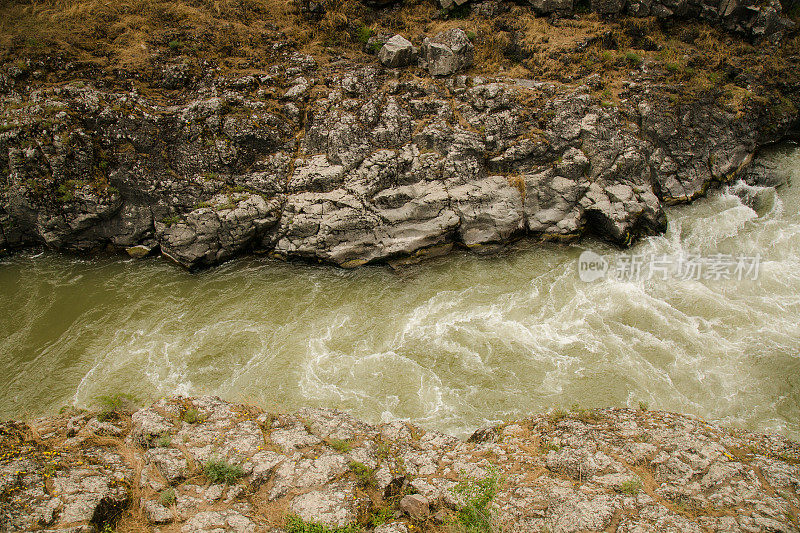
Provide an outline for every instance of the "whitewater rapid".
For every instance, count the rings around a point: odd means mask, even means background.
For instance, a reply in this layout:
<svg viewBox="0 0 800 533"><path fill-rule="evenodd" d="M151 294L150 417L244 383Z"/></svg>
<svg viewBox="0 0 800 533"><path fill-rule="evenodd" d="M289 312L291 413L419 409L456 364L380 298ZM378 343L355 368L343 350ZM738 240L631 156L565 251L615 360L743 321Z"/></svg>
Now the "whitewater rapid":
<svg viewBox="0 0 800 533"><path fill-rule="evenodd" d="M623 251L592 240L569 246L522 242L498 256L482 257L464 252L394 271L386 267L366 267L350 271L257 258L240 259L198 274L189 274L161 260L78 259L52 254L24 253L0 262L0 290L5 299L0 317L0 418L55 412L63 405L89 406L101 395L124 391L144 402L173 394L213 394L283 412L307 405L343 408L368 421L403 419L462 435L481 425L555 407L639 406L690 413L731 425L800 437L800 192L800 150L786 147L770 155L791 181L777 190L732 184L689 206L670 209L668 232ZM756 279L605 278L585 283L578 275L578 257L588 249L616 264L631 256L759 256Z"/></svg>

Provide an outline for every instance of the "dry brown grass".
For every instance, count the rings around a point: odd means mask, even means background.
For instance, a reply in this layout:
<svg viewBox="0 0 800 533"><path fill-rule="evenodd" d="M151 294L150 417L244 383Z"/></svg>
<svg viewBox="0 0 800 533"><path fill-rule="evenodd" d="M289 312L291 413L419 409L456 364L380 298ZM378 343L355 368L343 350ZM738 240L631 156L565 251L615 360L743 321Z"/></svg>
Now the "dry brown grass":
<svg viewBox="0 0 800 533"><path fill-rule="evenodd" d="M476 48L475 65L468 74L508 76L569 83L578 82L595 73L600 76L599 95L609 91L608 104L616 104L621 83L642 61L657 67L664 80L696 93L718 93L738 107L747 97L732 85L731 69L747 70L759 78L780 80L788 69L787 58L800 47L800 36L794 36L781 45L754 45L702 23L686 22L663 28L655 19L628 19L602 20L595 14L554 21L536 15L526 6L505 3L505 12L490 18L466 11L461 18L446 18L434 0L408 0L400 6L374 10L358 0L323 0L327 12L317 21L303 17L295 0L48 0L10 0L0 6L0 60L10 64L31 57L61 58L76 63L78 71L60 76L82 77L81 67L104 71L112 78L114 69L155 73L165 59L183 57L197 70L202 59L225 71L247 72L262 71L282 58L272 47L277 42L287 42L295 49L314 55L323 66L331 56L344 56L356 65L376 61L362 50L369 35L401 33L419 45L423 38L457 26L470 34Z"/></svg>
<svg viewBox="0 0 800 533"><path fill-rule="evenodd" d="M130 68L141 67L153 53L201 55L207 58L233 56L250 57L262 52L280 29L291 29L295 22L294 8L285 0L117 0L113 2L101 0L45 0L34 3L13 1L0 8L0 43L6 54L14 56L34 55L57 50L74 59L83 60L103 59Z"/></svg>

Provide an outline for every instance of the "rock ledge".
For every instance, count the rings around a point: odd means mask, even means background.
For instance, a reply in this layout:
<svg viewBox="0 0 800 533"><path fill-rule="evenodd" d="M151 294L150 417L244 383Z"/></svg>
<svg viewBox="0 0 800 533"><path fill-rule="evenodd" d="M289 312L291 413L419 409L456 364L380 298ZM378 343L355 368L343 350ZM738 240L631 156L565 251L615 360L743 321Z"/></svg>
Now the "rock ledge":
<svg viewBox="0 0 800 533"><path fill-rule="evenodd" d="M663 412L620 409L556 411L475 431L467 442L400 421L372 426L334 409L305 409L293 414L269 414L252 407L228 403L213 397L192 398L174 397L129 414L74 412L29 423L0 423L0 530L95 531L109 525L124 529L194 532L245 531L276 531L302 520L338 527L354 524L374 532L447 531L481 479L483 487L497 487L488 507L494 523L508 531L799 531L800 445L782 437L729 430L693 417Z"/></svg>

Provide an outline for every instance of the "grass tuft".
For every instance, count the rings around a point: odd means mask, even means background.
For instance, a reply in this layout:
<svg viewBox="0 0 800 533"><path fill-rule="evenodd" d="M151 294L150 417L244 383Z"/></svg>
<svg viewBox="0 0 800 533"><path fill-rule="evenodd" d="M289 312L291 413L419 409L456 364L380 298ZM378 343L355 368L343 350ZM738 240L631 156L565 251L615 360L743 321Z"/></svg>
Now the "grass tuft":
<svg viewBox="0 0 800 533"><path fill-rule="evenodd" d="M456 494L464 498L465 502L462 508L458 510L457 521L467 533L490 533L495 530L495 522L489 507L498 492L500 480L496 470L491 470L487 476L481 479L468 479L458 484L454 490Z"/></svg>
<svg viewBox="0 0 800 533"><path fill-rule="evenodd" d="M234 484L237 480L243 476L243 472L240 466L231 464L222 459L212 459L203 464L203 472L206 478L211 482L215 484L219 483Z"/></svg>
<svg viewBox="0 0 800 533"><path fill-rule="evenodd" d="M630 495L636 495L642 487L642 481L638 478L634 478L626 481L621 484L620 488L620 492Z"/></svg>
<svg viewBox="0 0 800 533"><path fill-rule="evenodd" d="M327 443L331 448L342 453L346 453L350 451L352 447L352 443L348 440L336 439L330 439Z"/></svg>
<svg viewBox="0 0 800 533"><path fill-rule="evenodd" d="M174 489L171 487L161 491L159 495L159 500L163 506L169 506L173 505L176 501L176 494Z"/></svg>
<svg viewBox="0 0 800 533"><path fill-rule="evenodd" d="M120 414L131 411L135 406L135 398L128 394L115 394L113 395L102 395L97 397L96 401L100 408L100 411L97 416L98 420L105 421L117 418Z"/></svg>

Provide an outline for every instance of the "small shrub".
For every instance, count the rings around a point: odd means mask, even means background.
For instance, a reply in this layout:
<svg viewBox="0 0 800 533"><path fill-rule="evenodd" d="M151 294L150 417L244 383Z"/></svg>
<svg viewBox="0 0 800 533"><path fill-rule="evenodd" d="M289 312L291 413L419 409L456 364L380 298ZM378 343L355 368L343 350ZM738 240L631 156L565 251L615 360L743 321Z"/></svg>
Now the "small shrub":
<svg viewBox="0 0 800 533"><path fill-rule="evenodd" d="M221 459L212 459L203 464L203 472L205 477L211 482L216 484L218 483L233 484L244 475L240 466L230 464Z"/></svg>
<svg viewBox="0 0 800 533"><path fill-rule="evenodd" d="M466 37L471 41L473 41L476 39L477 35L474 31L467 31L466 33Z"/></svg>
<svg viewBox="0 0 800 533"><path fill-rule="evenodd" d="M358 41L365 45L366 45L370 38L373 34L373 30L368 27L362 23L356 30L356 36Z"/></svg>
<svg viewBox="0 0 800 533"><path fill-rule="evenodd" d="M574 404L571 408L571 410L575 415L575 417L585 423L588 423L596 421L598 417L597 413L592 409L581 408L578 404Z"/></svg>
<svg viewBox="0 0 800 533"><path fill-rule="evenodd" d="M126 394L116 394L112 395L103 395L95 398L100 407L100 411L97 416L98 420L104 421L116 418L122 413L132 408L135 402L134 398L130 395Z"/></svg>
<svg viewBox="0 0 800 533"><path fill-rule="evenodd" d="M645 401L639 401L638 404L640 410L643 411L648 411L649 409L649 404Z"/></svg>
<svg viewBox="0 0 800 533"><path fill-rule="evenodd" d="M388 507L381 507L379 508L370 510L368 520L369 524L373 527L377 527L393 519L393 511Z"/></svg>
<svg viewBox="0 0 800 533"><path fill-rule="evenodd" d="M177 50L182 47L182 42L178 40L173 40L168 43L169 48L172 50Z"/></svg>
<svg viewBox="0 0 800 533"><path fill-rule="evenodd" d="M565 418L567 414L563 409L559 408L554 408L548 415L549 420L554 423L559 421Z"/></svg>
<svg viewBox="0 0 800 533"><path fill-rule="evenodd" d="M155 441L155 446L158 447L169 447L171 444L171 439L170 435L166 434L161 434Z"/></svg>
<svg viewBox="0 0 800 533"><path fill-rule="evenodd" d="M167 226L167 227L171 227L171 226L176 224L179 222L179 218L176 214L172 216L168 216L163 218L161 222Z"/></svg>
<svg viewBox="0 0 800 533"><path fill-rule="evenodd" d="M357 461L351 461L348 466L351 471L355 474L358 479L360 484L364 486L371 486L375 484L374 476L373 475L375 471L362 463Z"/></svg>
<svg viewBox="0 0 800 533"><path fill-rule="evenodd" d="M634 478L635 479L630 479L622 483L620 487L620 492L630 495L636 495L642 487L642 483L640 479Z"/></svg>
<svg viewBox="0 0 800 533"><path fill-rule="evenodd" d="M331 439L328 441L328 445L337 451L342 453L346 453L350 451L352 447L350 440L335 439Z"/></svg>
<svg viewBox="0 0 800 533"><path fill-rule="evenodd" d="M197 409L192 408L185 411L182 416L182 419L186 422L190 424L194 424L199 423L203 421L203 417Z"/></svg>
<svg viewBox="0 0 800 533"><path fill-rule="evenodd" d="M63 183L58 186L57 193L58 194L57 198L60 202L65 203L72 201L74 198L74 188L71 184L67 183Z"/></svg>
<svg viewBox="0 0 800 533"><path fill-rule="evenodd" d="M169 506L173 505L176 501L176 494L174 489L170 487L161 491L159 495L159 500L163 506Z"/></svg>
<svg viewBox="0 0 800 533"><path fill-rule="evenodd" d="M389 457L391 453L391 448L389 444L381 440L376 443L376 453L379 458L385 459Z"/></svg>

